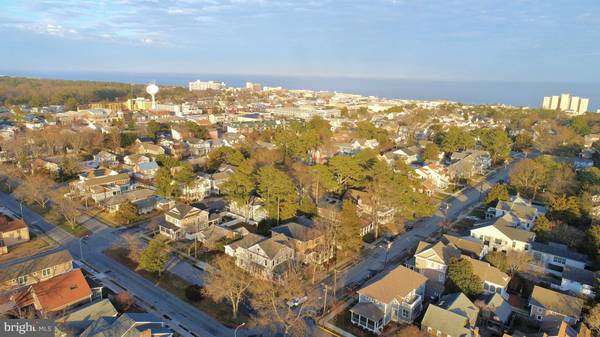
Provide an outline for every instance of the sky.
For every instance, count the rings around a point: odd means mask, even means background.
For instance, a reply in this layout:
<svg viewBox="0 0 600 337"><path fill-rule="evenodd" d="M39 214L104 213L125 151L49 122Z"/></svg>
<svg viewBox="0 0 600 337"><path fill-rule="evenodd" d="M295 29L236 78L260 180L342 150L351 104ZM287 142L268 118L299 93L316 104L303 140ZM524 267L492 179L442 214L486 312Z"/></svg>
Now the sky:
<svg viewBox="0 0 600 337"><path fill-rule="evenodd" d="M89 71L288 75L461 80L599 82L600 71L600 0L370 0L358 1L336 0L138 0L73 0L2 0L0 4L0 40L2 44L0 71Z"/></svg>

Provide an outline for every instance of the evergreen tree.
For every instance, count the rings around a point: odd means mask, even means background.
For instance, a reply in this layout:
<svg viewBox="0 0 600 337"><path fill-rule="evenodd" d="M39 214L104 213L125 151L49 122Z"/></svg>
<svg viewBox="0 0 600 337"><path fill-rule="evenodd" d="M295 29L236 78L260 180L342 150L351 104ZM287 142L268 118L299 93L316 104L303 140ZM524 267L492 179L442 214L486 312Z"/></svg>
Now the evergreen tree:
<svg viewBox="0 0 600 337"><path fill-rule="evenodd" d="M279 223L281 219L288 219L295 216L297 208L297 192L292 180L286 173L276 169L272 166L265 166L260 169L258 173L258 192L265 202L265 207L270 217Z"/></svg>
<svg viewBox="0 0 600 337"><path fill-rule="evenodd" d="M451 258L447 273L448 277L447 281L448 285L452 292L461 292L471 299L475 298L481 294L483 290L482 285L482 281L478 276L473 273L473 267L469 260L462 258Z"/></svg>
<svg viewBox="0 0 600 337"><path fill-rule="evenodd" d="M159 236L157 236L151 240L148 245L143 251L140 257L139 264L139 268L143 269L150 272L157 272L161 277L161 273L165 270L166 261L167 262L169 257L168 252L168 247L165 239Z"/></svg>

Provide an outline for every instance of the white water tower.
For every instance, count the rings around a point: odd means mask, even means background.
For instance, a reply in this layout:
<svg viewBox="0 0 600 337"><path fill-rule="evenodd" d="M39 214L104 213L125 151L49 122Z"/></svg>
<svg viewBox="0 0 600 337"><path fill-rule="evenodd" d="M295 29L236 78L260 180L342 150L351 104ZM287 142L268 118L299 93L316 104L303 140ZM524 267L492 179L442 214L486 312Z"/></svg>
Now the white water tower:
<svg viewBox="0 0 600 337"><path fill-rule="evenodd" d="M152 83L146 87L146 91L152 98L152 109L155 110L156 108L155 95L159 92L159 88L156 84Z"/></svg>

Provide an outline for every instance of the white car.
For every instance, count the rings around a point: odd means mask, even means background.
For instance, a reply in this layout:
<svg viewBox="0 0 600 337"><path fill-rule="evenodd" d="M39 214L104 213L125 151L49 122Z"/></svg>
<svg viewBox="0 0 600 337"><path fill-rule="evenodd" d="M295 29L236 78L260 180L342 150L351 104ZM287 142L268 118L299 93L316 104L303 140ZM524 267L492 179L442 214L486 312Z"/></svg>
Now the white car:
<svg viewBox="0 0 600 337"><path fill-rule="evenodd" d="M287 304L290 307L296 307L304 303L308 300L307 296L306 296L299 298L295 298L288 301Z"/></svg>

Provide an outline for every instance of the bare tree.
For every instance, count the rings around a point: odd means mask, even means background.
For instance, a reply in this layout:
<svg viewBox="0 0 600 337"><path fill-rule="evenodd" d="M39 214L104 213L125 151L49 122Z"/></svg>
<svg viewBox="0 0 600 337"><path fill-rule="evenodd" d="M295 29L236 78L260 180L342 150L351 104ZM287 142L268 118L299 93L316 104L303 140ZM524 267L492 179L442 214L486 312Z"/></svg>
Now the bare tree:
<svg viewBox="0 0 600 337"><path fill-rule="evenodd" d="M80 215L79 204L75 201L69 198L65 197L65 195L69 190L66 188L60 188L50 192L53 205L57 208L62 216L69 225L73 228L77 227L78 223L77 220Z"/></svg>
<svg viewBox="0 0 600 337"><path fill-rule="evenodd" d="M284 336L304 336L308 335L308 327L306 323L306 318L315 316L317 305L315 299L310 298L306 298L306 301L298 301L298 306L291 306L288 302L294 299L304 299L307 295L306 291L309 287L302 281L301 276L292 266L289 272L284 279L277 282L265 281L256 281L252 289L252 306L256 311L255 324L283 333Z"/></svg>
<svg viewBox="0 0 600 337"><path fill-rule="evenodd" d="M20 185L15 189L15 193L20 199L25 200L29 202L33 202L37 203L41 207L45 208L50 200L50 196L51 186L53 183L51 179L41 174L34 174L25 177L21 185Z"/></svg>
<svg viewBox="0 0 600 337"><path fill-rule="evenodd" d="M130 233L126 233L121 236L124 242L124 246L128 251L128 258L134 262L138 262L142 252L143 248L141 244L140 239L135 235Z"/></svg>
<svg viewBox="0 0 600 337"><path fill-rule="evenodd" d="M216 301L220 301L225 299L230 303L232 312L233 319L237 318L240 302L248 295L250 287L254 281L253 277L244 271L237 267L232 259L228 257L220 257L214 261L213 266L209 271L204 286L204 292Z"/></svg>

